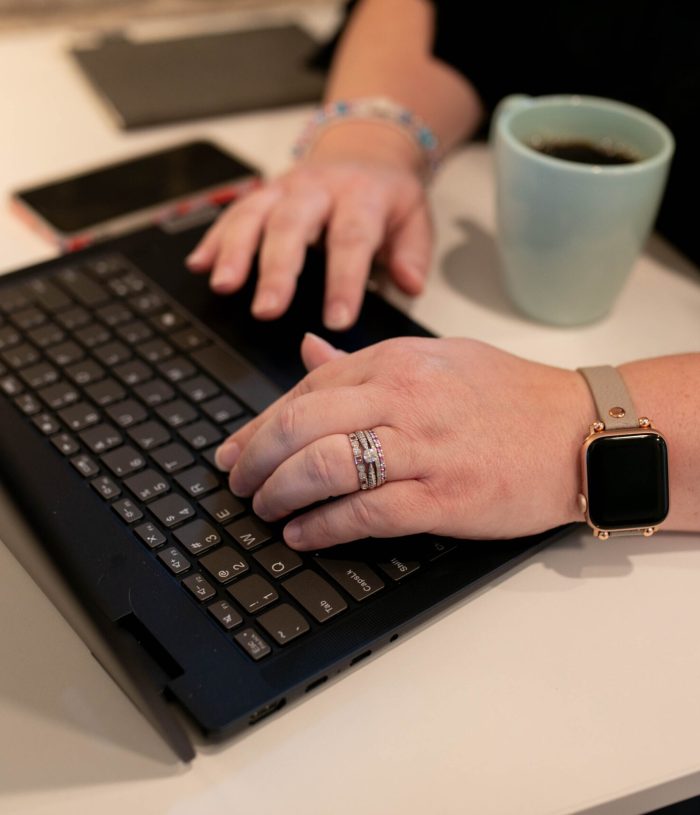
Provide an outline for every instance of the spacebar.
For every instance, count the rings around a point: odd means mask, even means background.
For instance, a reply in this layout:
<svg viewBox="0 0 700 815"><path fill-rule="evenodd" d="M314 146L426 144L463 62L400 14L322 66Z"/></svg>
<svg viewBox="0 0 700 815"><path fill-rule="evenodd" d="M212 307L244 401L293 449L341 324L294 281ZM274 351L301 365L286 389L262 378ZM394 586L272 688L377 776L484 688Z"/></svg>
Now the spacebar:
<svg viewBox="0 0 700 815"><path fill-rule="evenodd" d="M261 412L270 404L281 395L281 391L261 373L240 357L216 345L210 345L190 352L190 356L198 365L257 413Z"/></svg>

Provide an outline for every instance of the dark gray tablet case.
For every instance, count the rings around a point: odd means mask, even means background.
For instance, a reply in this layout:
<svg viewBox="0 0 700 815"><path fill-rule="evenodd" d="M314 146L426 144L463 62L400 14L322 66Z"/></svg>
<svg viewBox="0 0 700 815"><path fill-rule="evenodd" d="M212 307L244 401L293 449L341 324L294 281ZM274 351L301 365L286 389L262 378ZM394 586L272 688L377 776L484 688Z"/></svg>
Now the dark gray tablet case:
<svg viewBox="0 0 700 815"><path fill-rule="evenodd" d="M325 74L313 64L319 45L307 32L293 24L273 27L229 31L183 38L145 42L134 42L121 35L106 37L95 46L74 48L71 52L93 86L109 106L121 127L128 129L315 101L321 98Z"/></svg>

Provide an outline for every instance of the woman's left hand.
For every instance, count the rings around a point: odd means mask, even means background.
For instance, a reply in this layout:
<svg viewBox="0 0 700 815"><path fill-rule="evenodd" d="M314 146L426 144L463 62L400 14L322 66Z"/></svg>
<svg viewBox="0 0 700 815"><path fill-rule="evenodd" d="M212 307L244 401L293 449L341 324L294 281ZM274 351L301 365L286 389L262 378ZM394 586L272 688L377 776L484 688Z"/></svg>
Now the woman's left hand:
<svg viewBox="0 0 700 815"><path fill-rule="evenodd" d="M229 485L238 496L253 496L253 509L262 520L275 521L331 497L337 498L296 517L284 529L285 542L296 549L318 549L366 537L386 537L426 532L465 538L513 538L581 519L576 502L579 485L578 459L582 438L595 413L589 392L579 373L534 363L472 340L407 338L389 340L346 356L318 338L308 334L302 345L302 355L310 373L282 398L224 442L216 456L221 469L230 470ZM388 482L375 489L360 490L348 432L374 429L383 447Z"/></svg>

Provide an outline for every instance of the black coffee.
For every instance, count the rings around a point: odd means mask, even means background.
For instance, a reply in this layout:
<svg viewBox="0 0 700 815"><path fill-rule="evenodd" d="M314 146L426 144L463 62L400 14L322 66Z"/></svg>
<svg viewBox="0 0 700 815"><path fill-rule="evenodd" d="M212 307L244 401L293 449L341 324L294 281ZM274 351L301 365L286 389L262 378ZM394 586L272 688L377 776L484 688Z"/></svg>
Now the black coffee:
<svg viewBox="0 0 700 815"><path fill-rule="evenodd" d="M529 145L534 149L546 155L560 159L579 163L601 165L620 165L633 163L641 160L641 156L628 148L613 144L609 145L583 140L533 140Z"/></svg>

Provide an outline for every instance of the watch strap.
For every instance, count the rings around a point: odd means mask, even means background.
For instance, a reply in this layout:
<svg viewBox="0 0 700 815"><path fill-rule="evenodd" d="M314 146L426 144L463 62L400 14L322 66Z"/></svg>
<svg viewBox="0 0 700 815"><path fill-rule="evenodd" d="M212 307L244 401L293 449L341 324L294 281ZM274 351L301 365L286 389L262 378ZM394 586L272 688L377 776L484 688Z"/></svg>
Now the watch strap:
<svg viewBox="0 0 700 815"><path fill-rule="evenodd" d="M592 366L577 369L583 376L592 394L598 414L598 418L605 426L606 430L616 430L638 426L638 417L633 402L625 384L618 370L612 366Z"/></svg>

